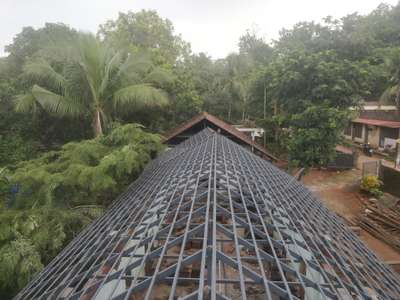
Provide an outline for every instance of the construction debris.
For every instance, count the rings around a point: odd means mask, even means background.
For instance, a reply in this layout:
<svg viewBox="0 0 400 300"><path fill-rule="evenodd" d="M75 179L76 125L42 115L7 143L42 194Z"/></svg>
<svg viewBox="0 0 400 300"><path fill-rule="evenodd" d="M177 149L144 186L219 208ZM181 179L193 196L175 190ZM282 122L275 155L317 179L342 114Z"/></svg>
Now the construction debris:
<svg viewBox="0 0 400 300"><path fill-rule="evenodd" d="M368 232L375 237L383 241L397 250L400 251L400 208L397 206L390 208L385 207L376 202L372 203L368 203L365 208L363 212L358 219L360 227Z"/></svg>

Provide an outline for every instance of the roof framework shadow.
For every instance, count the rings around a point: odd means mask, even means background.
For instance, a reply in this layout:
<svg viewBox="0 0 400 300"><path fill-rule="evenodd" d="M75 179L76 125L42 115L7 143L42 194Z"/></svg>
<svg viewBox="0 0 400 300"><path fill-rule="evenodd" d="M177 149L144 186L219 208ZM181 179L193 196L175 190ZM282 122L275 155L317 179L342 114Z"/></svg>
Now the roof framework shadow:
<svg viewBox="0 0 400 300"><path fill-rule="evenodd" d="M290 176L259 157L210 129L204 130L165 153L148 165L142 175L119 197L105 214L82 232L30 283L17 295L16 299L256 299L400 299L400 277L380 261L337 216L331 213L302 185Z"/></svg>

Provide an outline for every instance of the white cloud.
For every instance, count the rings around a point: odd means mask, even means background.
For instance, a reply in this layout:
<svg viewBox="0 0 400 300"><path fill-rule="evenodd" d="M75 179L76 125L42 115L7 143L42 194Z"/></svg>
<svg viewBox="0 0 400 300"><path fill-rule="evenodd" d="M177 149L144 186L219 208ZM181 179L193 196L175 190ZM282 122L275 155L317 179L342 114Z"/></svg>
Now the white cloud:
<svg viewBox="0 0 400 300"><path fill-rule="evenodd" d="M286 0L201 0L72 0L0 0L0 56L2 53L4 46L12 42L12 38L25 26L41 27L46 22L62 22L81 30L97 31L98 25L109 19L116 18L119 11L146 9L156 9L162 17L169 18L173 23L177 32L182 34L183 38L192 44L192 49L196 52L206 52L216 58L224 57L228 53L236 50L239 37L248 29L257 24L260 33L269 39L278 37L279 30L284 27L289 28L299 21L319 20L328 15L338 18L356 11L362 14L368 13L379 5L380 0L358 0L354 1L342 0L331 1L315 0L292 1ZM387 3L395 5L398 0L386 0Z"/></svg>

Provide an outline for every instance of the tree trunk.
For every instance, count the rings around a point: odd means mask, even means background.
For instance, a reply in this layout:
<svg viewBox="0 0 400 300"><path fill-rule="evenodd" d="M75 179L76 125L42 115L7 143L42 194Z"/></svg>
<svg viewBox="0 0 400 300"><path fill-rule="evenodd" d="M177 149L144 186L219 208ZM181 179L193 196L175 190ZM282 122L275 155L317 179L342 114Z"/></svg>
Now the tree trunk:
<svg viewBox="0 0 400 300"><path fill-rule="evenodd" d="M278 102L277 98L274 102L274 116L277 116L278 112Z"/></svg>
<svg viewBox="0 0 400 300"><path fill-rule="evenodd" d="M264 101L263 106L263 117L265 121L266 118L266 109L267 95L267 91L265 81L264 83L264 99L263 103Z"/></svg>
<svg viewBox="0 0 400 300"><path fill-rule="evenodd" d="M278 143L279 143L278 138L279 140L279 134L280 126L276 126L278 127L275 127L275 142ZM278 101L279 100L275 99L274 104L274 116L277 116L278 114Z"/></svg>
<svg viewBox="0 0 400 300"><path fill-rule="evenodd" d="M92 123L92 127L94 134L95 137L97 137L103 134L103 132L101 122L100 110L98 108L94 113Z"/></svg>
<svg viewBox="0 0 400 300"><path fill-rule="evenodd" d="M242 116L242 120L243 122L246 118L246 113L247 103L247 99L245 96L243 99L243 109Z"/></svg>
<svg viewBox="0 0 400 300"><path fill-rule="evenodd" d="M232 105L230 100L228 108L228 119L230 122L231 118L231 109Z"/></svg>

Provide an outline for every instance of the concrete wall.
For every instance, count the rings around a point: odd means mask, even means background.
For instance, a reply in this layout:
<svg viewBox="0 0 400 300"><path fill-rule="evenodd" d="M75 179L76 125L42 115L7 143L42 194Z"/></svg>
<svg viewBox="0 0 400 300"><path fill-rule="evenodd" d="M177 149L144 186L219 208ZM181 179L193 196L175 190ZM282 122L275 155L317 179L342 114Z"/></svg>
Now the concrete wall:
<svg viewBox="0 0 400 300"><path fill-rule="evenodd" d="M327 168L336 170L340 170L353 169L356 158L356 154L355 152L351 153L345 153L337 151L335 159L328 163Z"/></svg>
<svg viewBox="0 0 400 300"><path fill-rule="evenodd" d="M362 134L361 138L358 138L354 136L354 141L358 142L359 143L364 143L365 139L365 135L367 134L366 126L364 123L362 129Z"/></svg>
<svg viewBox="0 0 400 300"><path fill-rule="evenodd" d="M400 116L395 109L390 111L384 110L364 110L360 112L360 118L375 119L379 120L396 121L400 121Z"/></svg>
<svg viewBox="0 0 400 300"><path fill-rule="evenodd" d="M368 130L368 141L372 147L374 147L378 148L379 146L380 128L381 127L375 126L369 126L370 130Z"/></svg>
<svg viewBox="0 0 400 300"><path fill-rule="evenodd" d="M398 197L400 197L400 184L399 186L400 178L400 171L395 170L391 168L385 166L381 166L381 179L383 182L383 191L387 192Z"/></svg>
<svg viewBox="0 0 400 300"><path fill-rule="evenodd" d="M359 143L364 143L366 131L364 123L362 126L362 133L361 137L356 137L355 134L354 123L352 123L352 129L353 139L351 135L348 135L344 133L344 137L349 140L352 140ZM378 137L378 142L379 140L379 135Z"/></svg>

